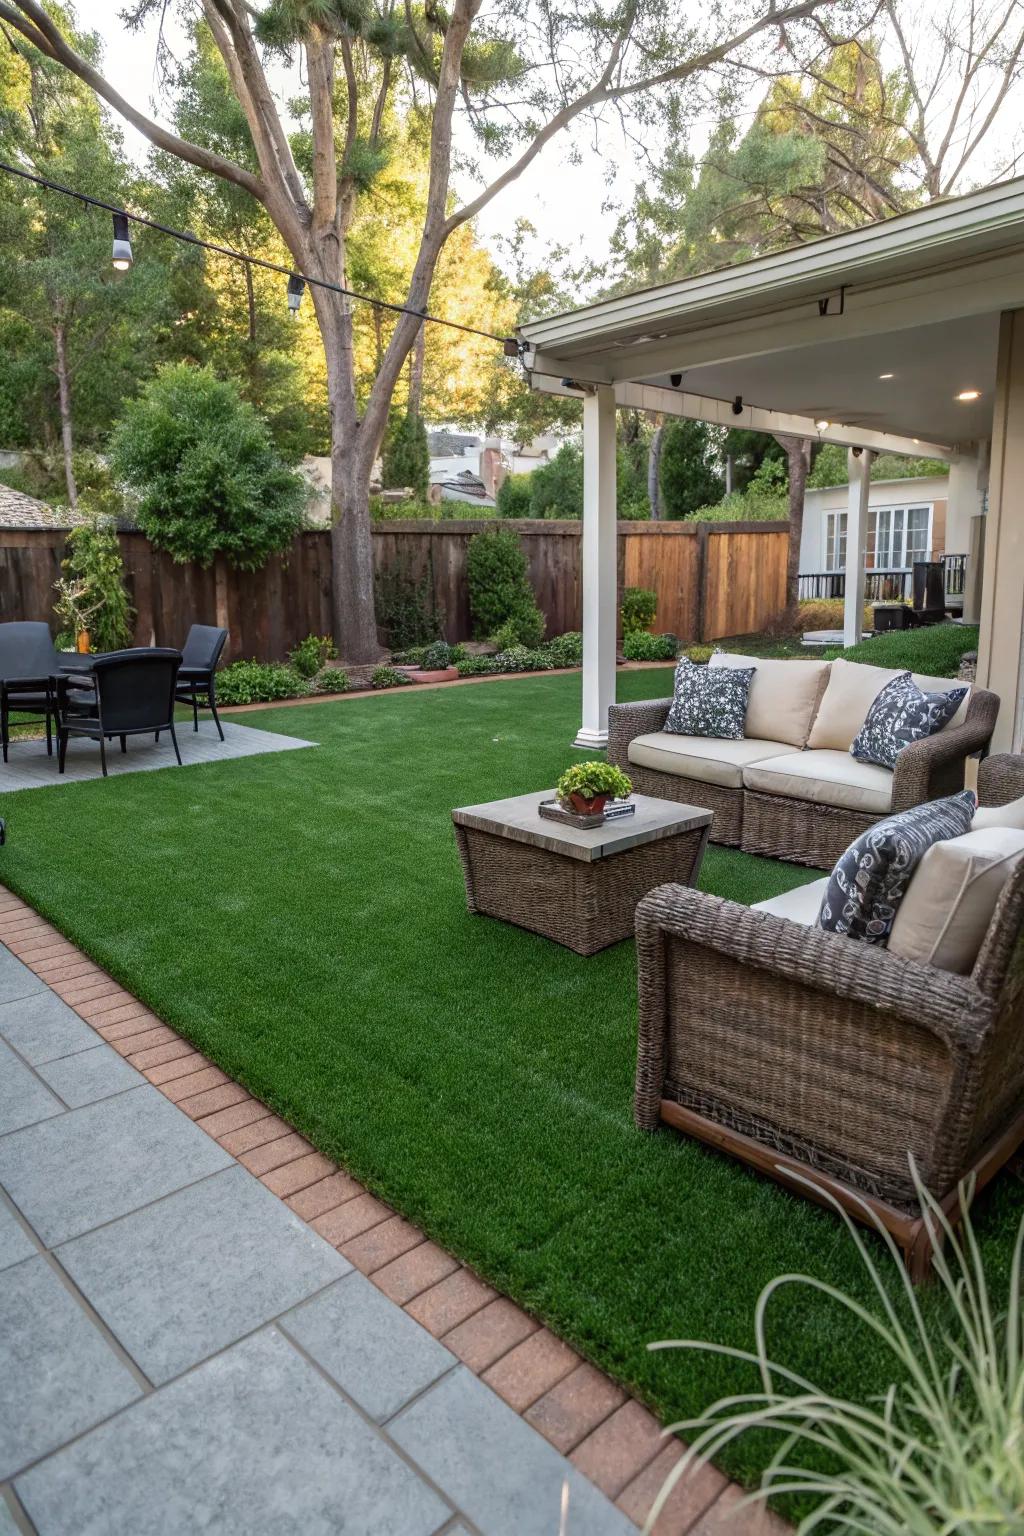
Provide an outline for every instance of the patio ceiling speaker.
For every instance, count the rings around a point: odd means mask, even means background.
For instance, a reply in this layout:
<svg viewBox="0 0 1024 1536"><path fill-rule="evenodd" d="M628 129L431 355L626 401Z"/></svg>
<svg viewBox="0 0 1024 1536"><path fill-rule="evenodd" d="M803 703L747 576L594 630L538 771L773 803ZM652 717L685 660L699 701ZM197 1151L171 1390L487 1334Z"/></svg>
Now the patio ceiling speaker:
<svg viewBox="0 0 1024 1536"><path fill-rule="evenodd" d="M115 269L121 271L129 270L133 264L133 255L130 241L129 222L127 216L123 213L113 213L113 236L112 263Z"/></svg>
<svg viewBox="0 0 1024 1536"><path fill-rule="evenodd" d="M305 279L293 273L288 279L287 290L287 301L290 314L293 319L297 319L305 287Z"/></svg>
<svg viewBox="0 0 1024 1536"><path fill-rule="evenodd" d="M670 383L673 388L678 388L682 381L682 373L670 373Z"/></svg>

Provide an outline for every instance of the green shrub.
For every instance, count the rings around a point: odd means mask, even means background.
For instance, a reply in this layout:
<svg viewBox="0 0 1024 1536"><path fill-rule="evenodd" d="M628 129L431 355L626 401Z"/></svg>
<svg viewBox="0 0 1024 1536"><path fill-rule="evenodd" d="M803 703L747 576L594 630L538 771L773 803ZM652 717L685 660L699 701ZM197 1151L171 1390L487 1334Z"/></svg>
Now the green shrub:
<svg viewBox="0 0 1024 1536"><path fill-rule="evenodd" d="M714 505L700 507L690 514L688 520L698 522L744 521L788 521L789 512L787 496L765 491L752 487L743 493L734 493Z"/></svg>
<svg viewBox="0 0 1024 1536"><path fill-rule="evenodd" d="M651 520L651 512L649 504L646 500L640 501L627 500L620 502L617 508L617 516L620 520L633 521Z"/></svg>
<svg viewBox="0 0 1024 1536"><path fill-rule="evenodd" d="M460 677L471 677L496 674L502 670L495 656L487 656L474 655L463 658L456 666Z"/></svg>
<svg viewBox="0 0 1024 1536"><path fill-rule="evenodd" d="M129 403L111 438L110 465L137 498L135 513L140 528L156 547L167 550L176 561L209 566L218 554L238 569L257 570L274 554L286 550L301 527L307 493L304 479L285 465L275 449L265 422L241 395L235 382L218 379L211 368L197 368L184 363L163 367L136 400Z"/></svg>
<svg viewBox="0 0 1024 1536"><path fill-rule="evenodd" d="M801 634L811 630L843 628L845 612L844 599L809 599L799 601L795 627ZM873 629L874 619L871 605L866 605L863 611L863 624L866 629Z"/></svg>
<svg viewBox="0 0 1024 1536"><path fill-rule="evenodd" d="M444 670L455 664L461 654L461 648L450 646L446 641L437 641L423 649L419 663L420 667L426 671L437 671Z"/></svg>
<svg viewBox="0 0 1024 1536"><path fill-rule="evenodd" d="M517 642L529 646L537 646L543 637L545 621L536 604L527 575L527 562L518 538L511 529L495 527L473 537L469 545L467 565L470 605L475 634L479 637L490 637L511 622Z"/></svg>
<svg viewBox="0 0 1024 1536"><path fill-rule="evenodd" d="M551 670L560 663L552 659L547 647L532 648L516 645L491 656L469 656L458 662L457 667L460 677L467 677Z"/></svg>
<svg viewBox="0 0 1024 1536"><path fill-rule="evenodd" d="M444 613L435 600L432 578L429 572L419 579L412 575L407 566L400 565L395 569L379 573L375 580L375 609L377 624L389 649L399 651L428 644L435 640L444 628Z"/></svg>
<svg viewBox="0 0 1024 1536"><path fill-rule="evenodd" d="M715 465L713 441L708 426L701 422L679 419L666 422L663 431L659 476L662 498L666 514L670 518L690 517L696 509L718 501L725 484Z"/></svg>
<svg viewBox="0 0 1024 1536"><path fill-rule="evenodd" d="M531 516L531 474L527 473L509 474L497 491L496 506L498 516L502 518L527 518Z"/></svg>
<svg viewBox="0 0 1024 1536"><path fill-rule="evenodd" d="M429 447L423 418L414 413L392 413L382 452L382 483L385 488L411 488L415 496L425 502L429 486Z"/></svg>
<svg viewBox="0 0 1024 1536"><path fill-rule="evenodd" d="M678 648L678 641L676 636L670 633L652 634L644 630L637 630L625 634L623 638L623 656L630 661L652 661L675 660Z"/></svg>
<svg viewBox="0 0 1024 1536"><path fill-rule="evenodd" d="M124 582L124 566L116 531L109 519L94 515L87 522L68 530L65 554L61 567L64 576L56 585L55 613L65 626L65 638L73 646L78 633L85 629L89 633L91 650L115 650L131 645L135 613L129 602Z"/></svg>
<svg viewBox="0 0 1024 1536"><path fill-rule="evenodd" d="M373 671L371 678L371 686L375 689L386 689L411 685L411 679L402 672L389 665L380 665Z"/></svg>
<svg viewBox="0 0 1024 1536"><path fill-rule="evenodd" d="M530 517L560 520L581 518L583 506L583 457L581 449L572 443L565 443L548 463L539 466L530 473Z"/></svg>
<svg viewBox="0 0 1024 1536"><path fill-rule="evenodd" d="M308 681L307 690L310 694L324 694L339 693L347 691L349 687L349 676L343 668L323 667Z"/></svg>
<svg viewBox="0 0 1024 1536"><path fill-rule="evenodd" d="M411 520L435 521L451 515L439 505L434 505L425 500L414 498L399 502L384 501L381 497L375 495L370 498L371 520L375 522Z"/></svg>
<svg viewBox="0 0 1024 1536"><path fill-rule="evenodd" d="M599 795L609 795L618 799L628 798L632 791L632 781L617 767L605 761L595 760L572 765L558 778L556 792L560 800L568 801L573 793L589 800Z"/></svg>
<svg viewBox="0 0 1024 1536"><path fill-rule="evenodd" d="M225 705L239 705L302 696L308 691L307 681L292 666L280 663L262 663L254 659L237 661L219 672L217 678L218 703Z"/></svg>
<svg viewBox="0 0 1024 1536"><path fill-rule="evenodd" d="M504 622L489 638L489 643L495 646L499 652L506 650L521 643L518 625L510 619Z"/></svg>
<svg viewBox="0 0 1024 1536"><path fill-rule="evenodd" d="M289 654L290 663L301 676L308 679L314 677L324 666L326 662L337 658L337 649L331 636L318 636L310 634L295 647Z"/></svg>
<svg viewBox="0 0 1024 1536"><path fill-rule="evenodd" d="M911 630L884 632L847 649L835 648L823 652L827 659L839 658L872 664L880 667L906 669L917 673L938 677L956 678L963 654L978 649L979 628L954 624L939 624Z"/></svg>
<svg viewBox="0 0 1024 1536"><path fill-rule="evenodd" d="M620 613L624 633L650 629L655 619L657 603L656 593L652 590L635 587L626 587L623 592Z"/></svg>
<svg viewBox="0 0 1024 1536"><path fill-rule="evenodd" d="M570 631L546 641L541 648L550 659L555 667L576 667L582 665L582 652L583 648L582 633Z"/></svg>
<svg viewBox="0 0 1024 1536"><path fill-rule="evenodd" d="M683 649L681 655L696 664L707 664L717 649L713 644L694 644Z"/></svg>

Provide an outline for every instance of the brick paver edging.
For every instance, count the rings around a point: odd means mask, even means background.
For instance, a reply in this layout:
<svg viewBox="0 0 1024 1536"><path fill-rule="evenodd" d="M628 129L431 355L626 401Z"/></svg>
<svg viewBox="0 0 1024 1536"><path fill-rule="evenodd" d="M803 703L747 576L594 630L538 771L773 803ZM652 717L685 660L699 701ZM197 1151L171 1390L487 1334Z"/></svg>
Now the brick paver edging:
<svg viewBox="0 0 1024 1536"><path fill-rule="evenodd" d="M648 1410L508 1298L502 1296L361 1185L195 1049L12 892L0 885L0 941L122 1056L395 1302L435 1336L639 1525L644 1522L667 1473L684 1452L679 1440L664 1441L659 1422ZM731 1518L743 1492L708 1465L681 1479L656 1526L656 1536L783 1536L789 1527L764 1507L751 1507Z"/></svg>

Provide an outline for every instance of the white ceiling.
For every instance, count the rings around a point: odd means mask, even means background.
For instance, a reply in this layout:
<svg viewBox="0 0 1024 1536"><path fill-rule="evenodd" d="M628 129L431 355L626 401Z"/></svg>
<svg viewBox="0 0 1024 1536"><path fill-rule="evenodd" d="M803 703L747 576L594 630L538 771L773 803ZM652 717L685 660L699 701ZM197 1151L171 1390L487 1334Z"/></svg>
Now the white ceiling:
<svg viewBox="0 0 1024 1536"><path fill-rule="evenodd" d="M999 318L995 313L869 336L834 341L683 370L679 387L686 392L729 401L741 395L745 404L937 442L953 444L987 438L991 433ZM969 404L956 401L958 391L980 389L980 399ZM644 381L669 388L668 373ZM881 380L882 373L893 373L893 379Z"/></svg>

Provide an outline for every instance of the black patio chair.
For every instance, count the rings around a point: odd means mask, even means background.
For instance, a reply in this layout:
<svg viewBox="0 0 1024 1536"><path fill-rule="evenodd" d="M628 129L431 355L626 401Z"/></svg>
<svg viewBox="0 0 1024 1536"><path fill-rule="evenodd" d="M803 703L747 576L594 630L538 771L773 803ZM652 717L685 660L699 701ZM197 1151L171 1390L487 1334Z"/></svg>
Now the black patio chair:
<svg viewBox="0 0 1024 1536"><path fill-rule="evenodd" d="M204 625L192 624L182 651L182 664L178 674L176 693L177 702L191 706L193 711L194 731L198 731L199 710L200 706L209 708L222 741L224 737L216 706L215 673L224 646L228 637L228 630Z"/></svg>
<svg viewBox="0 0 1024 1536"><path fill-rule="evenodd" d="M0 623L0 733L3 761L8 762L10 712L28 714L30 723L45 723L48 755L52 755L52 729L56 719L56 697L52 679L60 670L60 663L48 626L45 622L23 621Z"/></svg>
<svg viewBox="0 0 1024 1536"><path fill-rule="evenodd" d="M107 776L106 741L119 736L123 754L127 750L127 736L154 733L158 742L160 731L169 730L179 767L182 761L176 738L174 723L176 681L181 662L181 652L165 648L138 648L95 657L88 675L64 674L58 681L58 772L64 772L69 735L84 735L99 742L103 777ZM73 691L90 687L94 690L87 704Z"/></svg>

